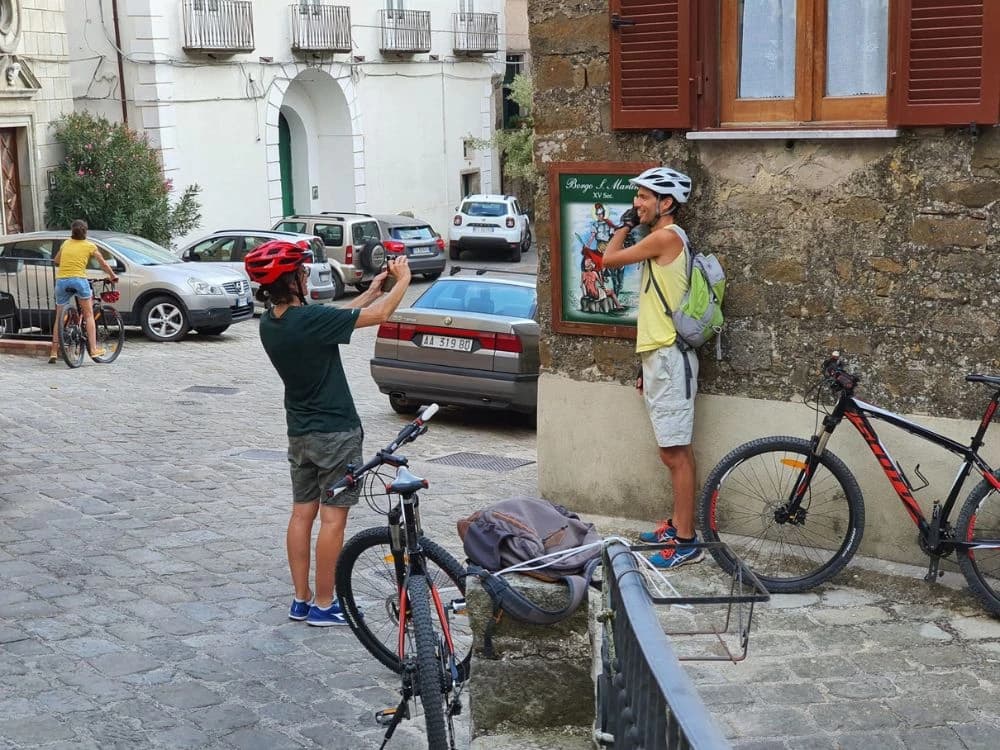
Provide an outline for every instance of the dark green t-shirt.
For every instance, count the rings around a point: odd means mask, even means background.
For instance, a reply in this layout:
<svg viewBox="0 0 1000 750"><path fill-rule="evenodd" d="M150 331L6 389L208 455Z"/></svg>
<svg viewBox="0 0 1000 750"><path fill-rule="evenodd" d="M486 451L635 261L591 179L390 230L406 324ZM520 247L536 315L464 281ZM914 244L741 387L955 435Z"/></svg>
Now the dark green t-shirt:
<svg viewBox="0 0 1000 750"><path fill-rule="evenodd" d="M361 426L342 365L339 344L348 344L359 314L359 309L342 309L326 306L314 305L288 308L281 318L275 318L269 309L260 318L259 331L263 347L285 386L284 402L289 436L350 431Z"/></svg>

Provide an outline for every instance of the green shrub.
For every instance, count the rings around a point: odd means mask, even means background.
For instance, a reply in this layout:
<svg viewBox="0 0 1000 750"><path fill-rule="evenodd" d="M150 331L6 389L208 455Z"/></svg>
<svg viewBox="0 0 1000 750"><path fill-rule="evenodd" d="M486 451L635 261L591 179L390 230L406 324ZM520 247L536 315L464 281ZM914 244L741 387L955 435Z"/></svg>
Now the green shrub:
<svg viewBox="0 0 1000 750"><path fill-rule="evenodd" d="M185 235L200 224L199 185L192 185L186 188L175 205L171 205L170 195L173 190L171 180L165 179L157 152L149 145L147 138L123 125L84 113L72 113L60 119L56 125L55 138L65 148L65 159L55 172L55 178L46 203L46 224L51 227L68 228L74 219L85 219L90 228L124 232L141 236L168 247L174 237Z"/></svg>

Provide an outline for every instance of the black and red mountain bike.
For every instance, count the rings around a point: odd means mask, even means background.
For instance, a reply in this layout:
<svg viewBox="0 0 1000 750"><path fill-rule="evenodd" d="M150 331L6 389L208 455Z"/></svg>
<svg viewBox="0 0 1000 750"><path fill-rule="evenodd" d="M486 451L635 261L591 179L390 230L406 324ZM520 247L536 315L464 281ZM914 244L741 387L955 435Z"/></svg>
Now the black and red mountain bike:
<svg viewBox="0 0 1000 750"><path fill-rule="evenodd" d="M969 374L965 381L987 385L994 390L970 445L962 444L892 412L854 398L858 377L846 370L837 352L822 364L823 383L831 388L837 400L810 440L780 435L758 439L739 446L724 457L709 475L699 501L699 520L707 542L724 541L732 551L711 550L721 567L731 573L737 568L737 554L771 592L801 592L829 580L847 564L860 546L865 524L865 510L860 485L843 461L826 448L835 428L846 418L864 438L918 530L918 545L930 558L926 580L937 580L941 559L954 553L970 588L990 613L1000 616L1000 474L979 454L988 426L997 412L1000 399L1000 376ZM915 472L923 483L916 488L882 443L872 424L873 419L881 420L959 456L963 460L944 503L935 498L929 519L912 495L929 484L916 467ZM962 505L957 521L950 520L962 488L974 469L982 477Z"/></svg>

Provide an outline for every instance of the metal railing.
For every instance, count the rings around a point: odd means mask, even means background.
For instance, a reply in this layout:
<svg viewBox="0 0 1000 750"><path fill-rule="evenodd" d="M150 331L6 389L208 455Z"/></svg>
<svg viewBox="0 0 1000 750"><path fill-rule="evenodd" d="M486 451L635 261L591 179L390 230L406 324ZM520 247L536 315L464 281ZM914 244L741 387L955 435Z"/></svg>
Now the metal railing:
<svg viewBox="0 0 1000 750"><path fill-rule="evenodd" d="M453 50L457 53L491 53L499 50L499 30L498 13L454 13L453 18L454 40Z"/></svg>
<svg viewBox="0 0 1000 750"><path fill-rule="evenodd" d="M254 49L252 0L183 0L184 48L188 50L210 51L247 52Z"/></svg>
<svg viewBox="0 0 1000 750"><path fill-rule="evenodd" d="M350 10L350 6L303 3L297 3L289 6L292 49L298 51L317 51L350 52L352 48Z"/></svg>
<svg viewBox="0 0 1000 750"><path fill-rule="evenodd" d="M600 743L618 750L648 749L665 750L724 750L730 747L687 676L663 630L637 564L628 546L619 542L611 542L603 550L604 589L609 611L605 613L601 651L602 673L598 676L595 737Z"/></svg>
<svg viewBox="0 0 1000 750"><path fill-rule="evenodd" d="M431 34L430 11L406 10L393 10L381 9L379 13L381 33L380 52L401 52L405 53L426 52L431 51Z"/></svg>
<svg viewBox="0 0 1000 750"><path fill-rule="evenodd" d="M0 258L0 338L49 339L55 307L54 287L55 283L55 267L51 259L31 258Z"/></svg>

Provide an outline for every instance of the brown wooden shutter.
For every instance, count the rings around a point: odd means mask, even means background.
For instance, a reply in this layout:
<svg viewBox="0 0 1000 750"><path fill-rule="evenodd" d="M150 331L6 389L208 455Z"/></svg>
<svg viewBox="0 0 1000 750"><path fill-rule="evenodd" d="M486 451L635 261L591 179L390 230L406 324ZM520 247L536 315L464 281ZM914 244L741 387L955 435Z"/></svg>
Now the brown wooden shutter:
<svg viewBox="0 0 1000 750"><path fill-rule="evenodd" d="M612 127L616 129L686 129L692 126L691 78L692 0L610 0L611 40L610 44L611 72Z"/></svg>
<svg viewBox="0 0 1000 750"><path fill-rule="evenodd" d="M894 126L994 124L1000 121L1000 0L896 0L891 19L891 35L894 41L890 61L889 122Z"/></svg>

